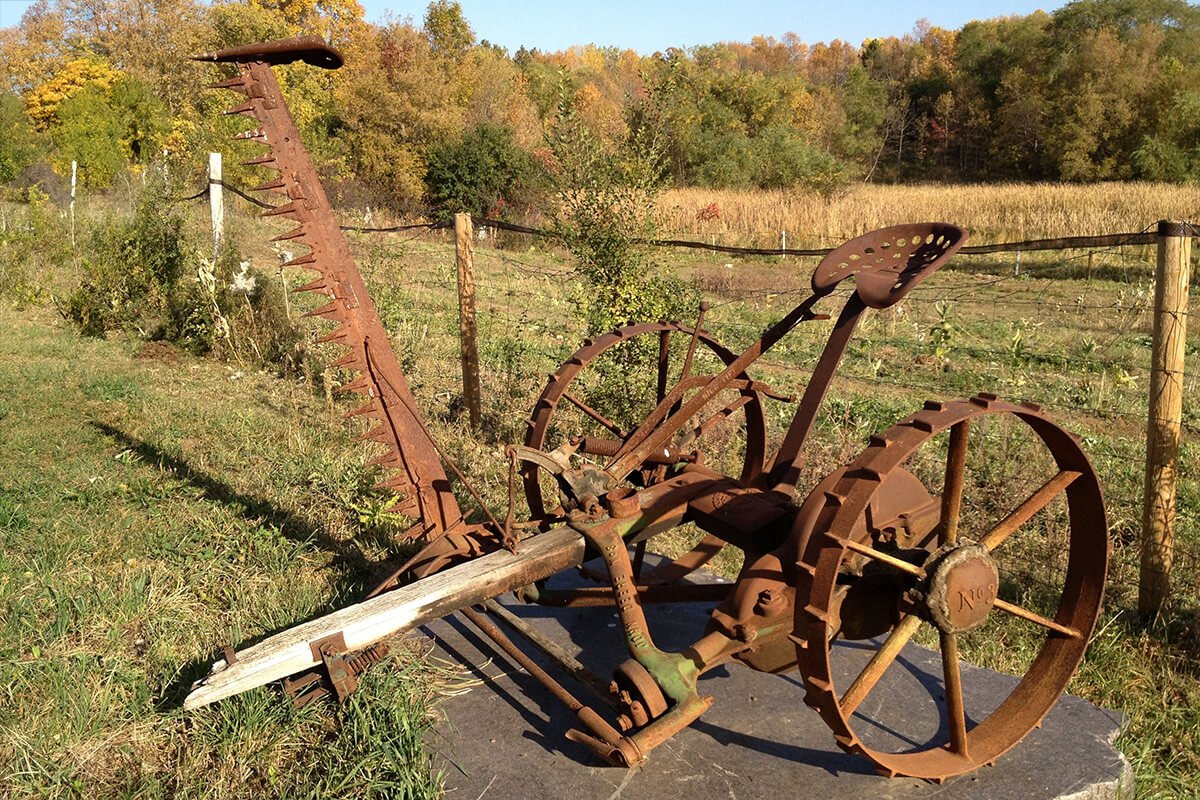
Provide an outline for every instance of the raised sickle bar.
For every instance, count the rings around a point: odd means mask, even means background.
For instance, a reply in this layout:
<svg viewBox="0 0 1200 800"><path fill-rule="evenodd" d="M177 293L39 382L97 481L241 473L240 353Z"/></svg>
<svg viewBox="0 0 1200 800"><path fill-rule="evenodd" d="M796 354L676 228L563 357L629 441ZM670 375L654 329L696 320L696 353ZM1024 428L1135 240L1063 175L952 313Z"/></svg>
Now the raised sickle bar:
<svg viewBox="0 0 1200 800"><path fill-rule="evenodd" d="M539 534L523 542L518 555L502 550L480 557L363 602L286 630L235 654L234 664L218 659L209 676L196 683L184 702L184 709L194 709L311 668L321 663L320 654L314 655L314 643L340 634L348 650L358 650L393 634L403 632L463 608L474 605L582 563L585 546L583 537L574 529L560 528Z"/></svg>
<svg viewBox="0 0 1200 800"><path fill-rule="evenodd" d="M269 42L257 43L194 56L192 60L213 62L238 63L248 63L252 61L259 61L274 65L286 64L300 61L325 69L338 69L344 64L342 54L336 49L327 45L324 40L317 36L300 36Z"/></svg>

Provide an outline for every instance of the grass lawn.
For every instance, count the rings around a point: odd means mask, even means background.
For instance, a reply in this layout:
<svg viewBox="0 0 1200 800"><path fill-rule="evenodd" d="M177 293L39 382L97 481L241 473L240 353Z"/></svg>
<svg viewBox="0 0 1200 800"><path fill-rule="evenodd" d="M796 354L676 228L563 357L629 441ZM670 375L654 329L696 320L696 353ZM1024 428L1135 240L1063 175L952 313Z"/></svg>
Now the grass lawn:
<svg viewBox="0 0 1200 800"><path fill-rule="evenodd" d="M303 386L123 340L82 339L43 311L15 312L6 308L0 314L0 503L0 756L0 795L8 797L296 797L435 796L438 785L422 749L435 683L412 655L401 654L366 678L363 691L342 709L318 704L296 712L271 691L259 690L191 715L178 710L183 695L223 643L242 642L356 599L380 552L354 505L366 476L364 455L346 446L345 432Z"/></svg>

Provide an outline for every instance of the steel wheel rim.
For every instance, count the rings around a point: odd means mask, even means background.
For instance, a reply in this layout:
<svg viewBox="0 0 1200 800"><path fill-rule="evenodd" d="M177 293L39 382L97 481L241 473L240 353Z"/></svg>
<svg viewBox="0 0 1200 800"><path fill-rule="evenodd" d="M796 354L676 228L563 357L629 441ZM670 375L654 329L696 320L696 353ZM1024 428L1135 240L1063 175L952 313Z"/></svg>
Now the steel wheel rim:
<svg viewBox="0 0 1200 800"><path fill-rule="evenodd" d="M1099 612L1108 557L1108 539L1101 492L1093 469L1076 441L1032 406L1007 405L985 395L963 402L934 404L876 438L835 486L818 529L829 532L813 536L799 562L801 593L810 597L808 606L796 608L796 631L800 664L805 677L806 702L815 707L832 730L841 748L868 757L882 773L940 780L989 764L1020 742L1053 707L1080 663ZM1049 630L1018 683L998 706L965 733L963 753L951 751L950 744L920 745L910 752L888 752L867 747L853 729L854 707L847 714L841 701L848 698L835 683L829 643L832 621L828 615L837 589L837 574L849 551L836 531L849 529L862 514L879 484L869 473L885 472L902 464L927 441L958 422L993 414L1012 414L1026 424L1050 454L1060 471L1078 471L1081 475L1063 489L1068 505L1069 550L1054 622L1079 632L1074 638Z"/></svg>
<svg viewBox="0 0 1200 800"><path fill-rule="evenodd" d="M592 340L588 340L552 374L544 390L535 403L533 412L527 422L526 446L541 449L559 405L575 378L608 349L641 335L658 333L677 334L688 337L693 336L693 328L674 322L657 322L631 325L615 329ZM762 472L766 454L766 420L761 398L757 392L748 392L752 396L742 410L746 437L745 452L740 480L751 480ZM523 485L532 520L546 519L547 515L537 467L527 463L521 471ZM732 363L738 356L702 330L696 340L726 364Z"/></svg>

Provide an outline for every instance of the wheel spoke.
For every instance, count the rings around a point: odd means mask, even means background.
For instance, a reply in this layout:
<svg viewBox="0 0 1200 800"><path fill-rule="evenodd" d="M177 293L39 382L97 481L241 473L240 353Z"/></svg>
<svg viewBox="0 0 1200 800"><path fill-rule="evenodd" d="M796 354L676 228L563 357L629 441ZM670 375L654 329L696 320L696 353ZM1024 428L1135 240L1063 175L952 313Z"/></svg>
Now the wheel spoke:
<svg viewBox="0 0 1200 800"><path fill-rule="evenodd" d="M887 564L900 571L914 576L924 578L926 573L922 568L891 555L877 550L852 540L844 540L844 544L848 549L872 559Z"/></svg>
<svg viewBox="0 0 1200 800"><path fill-rule="evenodd" d="M843 712L848 718L857 709L921 625L922 620L913 613L904 617L892 631L861 672L855 679L840 701Z"/></svg>
<svg viewBox="0 0 1200 800"><path fill-rule="evenodd" d="M957 635L943 632L940 636L940 646L943 665L948 721L950 733L950 747L951 751L964 757L968 757L967 735L964 703L958 652Z"/></svg>
<svg viewBox="0 0 1200 800"><path fill-rule="evenodd" d="M964 420L951 427L942 497L941 520L939 530L939 545L952 544L957 541L969 430L969 420Z"/></svg>
<svg viewBox="0 0 1200 800"><path fill-rule="evenodd" d="M692 429L680 442L678 446L682 448L703 436L713 428L733 415L739 409L743 407L752 399L748 396L741 396L722 409L716 412L703 422Z"/></svg>
<svg viewBox="0 0 1200 800"><path fill-rule="evenodd" d="M609 430L622 440L626 438L626 434L612 422L568 391L564 391L562 397L570 402L596 421Z"/></svg>
<svg viewBox="0 0 1200 800"><path fill-rule="evenodd" d="M1057 633L1073 638L1078 638L1082 635L1078 630L1060 624L1046 617L996 597L993 603L994 607L1012 615L1039 625Z"/></svg>
<svg viewBox="0 0 1200 800"><path fill-rule="evenodd" d="M666 389L668 377L669 361L669 342L670 330L662 330L659 335L659 345L657 379L656 396L656 404L661 403L666 395Z"/></svg>
<svg viewBox="0 0 1200 800"><path fill-rule="evenodd" d="M633 571L635 579L640 581L642 573L647 546L648 540L643 540L635 545L635 552L632 564Z"/></svg>
<svg viewBox="0 0 1200 800"><path fill-rule="evenodd" d="M1063 470L1047 481L982 538L979 543L992 552L1082 474L1077 471Z"/></svg>

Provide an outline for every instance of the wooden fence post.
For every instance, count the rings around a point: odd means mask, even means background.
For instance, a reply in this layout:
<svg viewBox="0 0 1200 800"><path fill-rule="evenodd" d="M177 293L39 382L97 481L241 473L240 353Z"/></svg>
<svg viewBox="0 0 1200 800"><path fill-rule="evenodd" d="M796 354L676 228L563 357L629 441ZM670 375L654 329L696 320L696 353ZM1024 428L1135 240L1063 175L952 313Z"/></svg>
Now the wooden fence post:
<svg viewBox="0 0 1200 800"><path fill-rule="evenodd" d="M209 195L214 256L219 252L223 239L224 225L222 167L222 157L220 152L210 152L209 157Z"/></svg>
<svg viewBox="0 0 1200 800"><path fill-rule="evenodd" d="M73 159L72 163L70 204L69 208L70 214L70 225L72 249L76 249L76 225L75 210L77 179L77 161Z"/></svg>
<svg viewBox="0 0 1200 800"><path fill-rule="evenodd" d="M475 318L475 292L472 247L473 226L471 216L467 213L457 213L455 217L456 257L460 318L460 335L463 382L463 395L472 428L478 430L481 424L481 394Z"/></svg>
<svg viewBox="0 0 1200 800"><path fill-rule="evenodd" d="M1192 227L1184 223L1162 220L1158 225L1157 265L1149 398L1144 504L1138 608L1141 615L1148 617L1158 613L1168 595L1173 552L1179 455L1181 443L1182 401L1189 287Z"/></svg>

